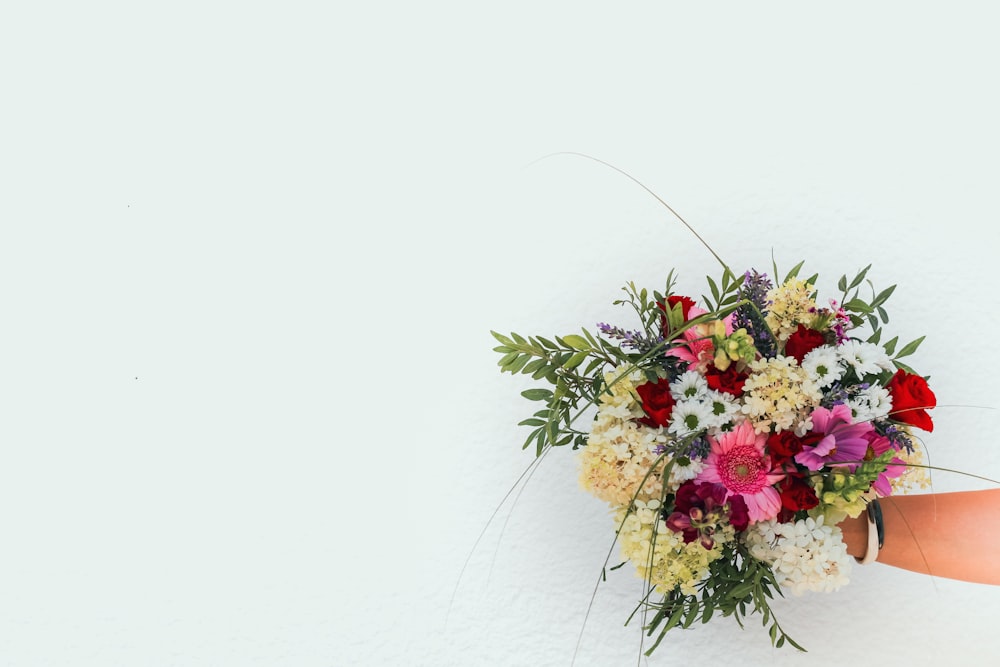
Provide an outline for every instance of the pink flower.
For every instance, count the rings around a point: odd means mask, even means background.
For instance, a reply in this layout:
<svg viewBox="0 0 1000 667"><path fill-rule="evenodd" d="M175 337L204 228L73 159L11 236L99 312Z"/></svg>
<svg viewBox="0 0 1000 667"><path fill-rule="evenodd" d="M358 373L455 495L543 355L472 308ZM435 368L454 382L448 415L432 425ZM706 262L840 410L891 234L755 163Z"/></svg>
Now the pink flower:
<svg viewBox="0 0 1000 667"><path fill-rule="evenodd" d="M832 410L822 407L817 408L810 414L814 429L803 438L803 450L793 458L796 462L811 470L818 470L827 465L843 465L853 470L865 456L869 446L868 436L874 428L867 422L852 424L853 416L850 408L843 404L837 404Z"/></svg>
<svg viewBox="0 0 1000 667"><path fill-rule="evenodd" d="M885 470L879 474L872 486L880 497L886 497L892 495L891 479L901 476L906 470L906 462L895 456L888 464ZM888 438L878 434L873 430L866 436L869 444L864 459L869 460L879 457L893 447Z"/></svg>
<svg viewBox="0 0 1000 667"><path fill-rule="evenodd" d="M689 327L681 335L680 344L667 351L667 356L673 356L688 362L688 370L704 372L714 360L715 352L713 340L714 325L711 321ZM708 312L695 306L690 306L687 319L691 320ZM731 335L733 331L732 320L734 316L730 315L723 319L726 335Z"/></svg>
<svg viewBox="0 0 1000 667"><path fill-rule="evenodd" d="M726 491L726 499L738 497L744 501L751 522L755 523L775 517L781 509L780 495L772 486L784 477L783 471L773 469L770 459L765 453L766 434L756 434L751 424L745 420L732 431L721 434L716 438L709 436L710 452L705 460L705 467L699 475L698 480L722 485Z"/></svg>

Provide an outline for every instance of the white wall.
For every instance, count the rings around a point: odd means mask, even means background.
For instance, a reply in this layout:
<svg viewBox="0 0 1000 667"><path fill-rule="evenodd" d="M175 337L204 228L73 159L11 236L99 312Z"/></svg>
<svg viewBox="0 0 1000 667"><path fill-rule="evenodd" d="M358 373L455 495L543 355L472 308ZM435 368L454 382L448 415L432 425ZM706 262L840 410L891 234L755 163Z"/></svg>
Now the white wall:
<svg viewBox="0 0 1000 667"><path fill-rule="evenodd" d="M546 154L577 150L612 162L641 179L683 214L733 267L805 264L828 284L870 262L876 286L898 283L889 328L903 338L928 335L913 363L930 375L941 404L928 445L935 464L1000 478L995 442L995 363L998 151L995 12L987 2L924 8L908 3L715 3L561 4L394 3L331 9L327 3L180 3L153 9L110 3L8 9L0 31L3 71L0 276L3 314L0 522L0 663L7 665L568 665L613 531L604 507L577 487L574 453L553 451L515 503L505 503L474 551L477 535L532 456L520 450L524 381L498 375L489 330L558 335L627 315L610 305L627 279L657 287L672 266L693 292L716 267L710 255L650 197L622 176L584 158ZM783 624L810 652L772 651L764 631L722 620L670 638L647 664L825 665L840 659L895 664L992 664L1000 647L993 625L1000 606L997 588L938 580L872 565L840 593L783 600L774 606ZM576 665L635 665L640 633L620 626L637 598L640 581L623 569L599 587ZM938 473L937 491L984 487L973 479Z"/></svg>

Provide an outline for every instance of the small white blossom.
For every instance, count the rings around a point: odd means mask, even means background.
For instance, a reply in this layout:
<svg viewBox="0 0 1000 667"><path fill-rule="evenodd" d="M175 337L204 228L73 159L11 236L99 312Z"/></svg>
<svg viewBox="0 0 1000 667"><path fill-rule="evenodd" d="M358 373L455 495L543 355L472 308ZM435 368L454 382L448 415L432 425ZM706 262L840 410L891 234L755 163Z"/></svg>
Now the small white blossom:
<svg viewBox="0 0 1000 667"><path fill-rule="evenodd" d="M799 596L806 591L832 592L847 584L853 560L848 554L839 527L824 525L823 515L815 519L809 518L791 523L779 523L774 519L753 524L746 534L746 540L752 556L771 565L778 583Z"/></svg>

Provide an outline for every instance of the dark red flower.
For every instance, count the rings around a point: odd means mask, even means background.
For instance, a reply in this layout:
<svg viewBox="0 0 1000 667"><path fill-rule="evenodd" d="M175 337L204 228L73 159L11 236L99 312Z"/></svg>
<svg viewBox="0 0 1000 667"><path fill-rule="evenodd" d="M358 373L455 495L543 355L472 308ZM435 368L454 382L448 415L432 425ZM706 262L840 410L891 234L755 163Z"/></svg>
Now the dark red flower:
<svg viewBox="0 0 1000 667"><path fill-rule="evenodd" d="M675 296L667 296L667 306L659 302L657 305L663 314L661 317L661 326L664 336L670 336L670 328L666 314L668 309L672 310L678 303L681 307L681 313L684 321L688 321L691 308L695 306L695 301L689 297L685 296Z"/></svg>
<svg viewBox="0 0 1000 667"><path fill-rule="evenodd" d="M899 369L886 386L891 395L893 408L889 416L893 419L922 429L929 432L933 431L933 422L926 410L936 406L936 396L929 388L924 378L918 375Z"/></svg>
<svg viewBox="0 0 1000 667"><path fill-rule="evenodd" d="M766 443L767 451L771 457L775 467L782 467L792 459L797 454L802 451L803 445L802 440L791 431L783 431L769 435Z"/></svg>
<svg viewBox="0 0 1000 667"><path fill-rule="evenodd" d="M705 378L708 386L712 389L739 397L743 392L743 387L748 375L746 372L738 372L735 365L730 365L726 371L719 371L714 365L710 365L705 372Z"/></svg>
<svg viewBox="0 0 1000 667"><path fill-rule="evenodd" d="M796 331L789 336L784 349L785 355L793 357L801 364L805 356L814 349L825 344L826 342L824 334L818 331L799 324Z"/></svg>
<svg viewBox="0 0 1000 667"><path fill-rule="evenodd" d="M635 388L641 399L643 409L647 416L639 419L639 422L652 427L668 426L672 410L675 404L675 400L670 393L669 380L661 378L655 382L647 382Z"/></svg>
<svg viewBox="0 0 1000 667"><path fill-rule="evenodd" d="M729 514L729 523L736 531L745 531L749 524L749 513L744 499L742 495L731 496L728 502L730 507Z"/></svg>
<svg viewBox="0 0 1000 667"><path fill-rule="evenodd" d="M778 488L783 508L793 512L812 509L818 505L818 498L814 490L802 476L790 474L778 484Z"/></svg>
<svg viewBox="0 0 1000 667"><path fill-rule="evenodd" d="M721 518L720 511L723 507L726 491L721 485L700 483L688 480L676 491L674 510L666 520L667 527L672 531L682 533L685 544L698 539L707 550L714 546L713 536L717 528L717 523Z"/></svg>

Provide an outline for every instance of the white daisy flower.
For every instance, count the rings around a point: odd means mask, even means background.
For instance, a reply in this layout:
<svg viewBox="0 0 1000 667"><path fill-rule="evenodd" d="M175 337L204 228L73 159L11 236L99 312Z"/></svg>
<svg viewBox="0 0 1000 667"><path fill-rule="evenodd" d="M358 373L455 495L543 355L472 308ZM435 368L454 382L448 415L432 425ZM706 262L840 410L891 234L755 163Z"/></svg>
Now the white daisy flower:
<svg viewBox="0 0 1000 667"><path fill-rule="evenodd" d="M845 363L853 367L859 378L880 373L883 370L891 370L893 366L889 357L881 347L872 343L863 342L851 340L846 342L838 348L838 354Z"/></svg>
<svg viewBox="0 0 1000 667"><path fill-rule="evenodd" d="M887 416L893 406L889 391L878 385L873 385L867 389L860 392L854 397L847 401L847 405L851 408L855 423L867 422Z"/></svg>
<svg viewBox="0 0 1000 667"><path fill-rule="evenodd" d="M670 386L671 394L675 400L680 401L699 398L703 397L709 388L705 379L701 374L695 371L687 371L677 378Z"/></svg>
<svg viewBox="0 0 1000 667"><path fill-rule="evenodd" d="M740 414L740 405L734 400L733 396L727 393L713 390L709 390L704 398L704 402L711 414L710 426L720 428L731 422L736 414Z"/></svg>
<svg viewBox="0 0 1000 667"><path fill-rule="evenodd" d="M839 356L836 348L829 345L824 345L814 349L805 355L801 365L818 387L827 387L843 377L846 368L839 363Z"/></svg>
<svg viewBox="0 0 1000 667"><path fill-rule="evenodd" d="M710 408L699 400L680 401L673 407L671 415L671 422L668 430L672 433L681 437L702 431L711 425L713 417Z"/></svg>

